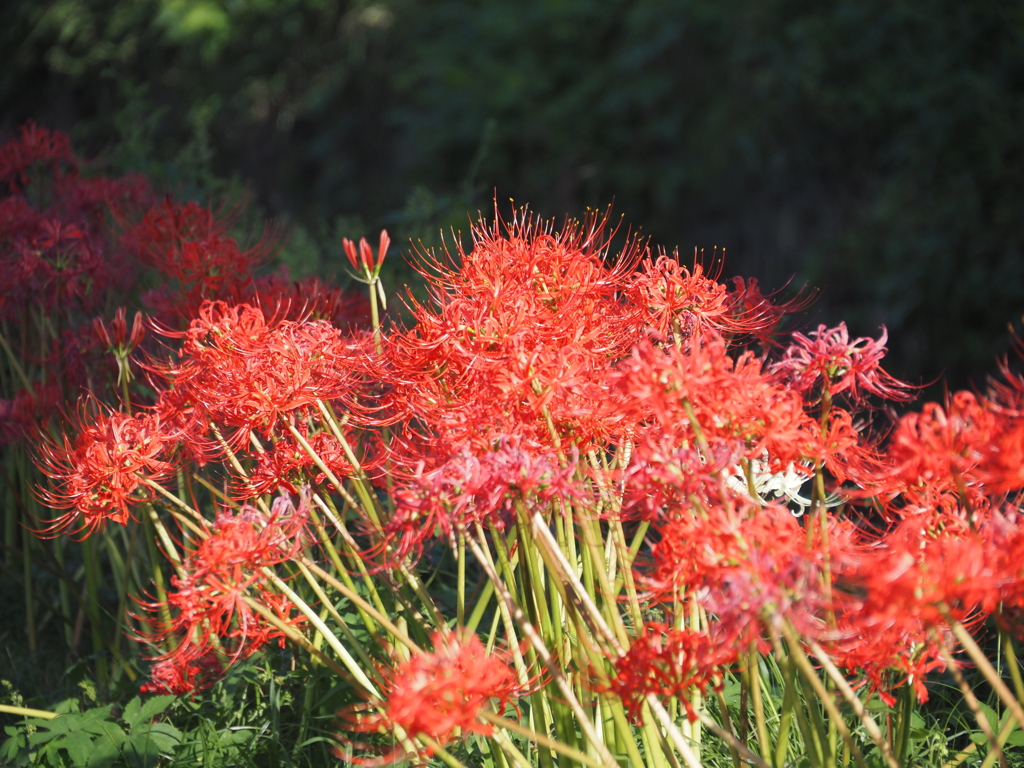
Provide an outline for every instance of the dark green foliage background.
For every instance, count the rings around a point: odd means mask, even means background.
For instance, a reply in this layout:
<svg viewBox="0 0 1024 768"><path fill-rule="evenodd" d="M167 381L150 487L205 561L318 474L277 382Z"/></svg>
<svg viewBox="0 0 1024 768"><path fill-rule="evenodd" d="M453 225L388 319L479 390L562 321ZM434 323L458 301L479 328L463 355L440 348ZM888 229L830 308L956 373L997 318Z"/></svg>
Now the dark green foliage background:
<svg viewBox="0 0 1024 768"><path fill-rule="evenodd" d="M71 132L80 153L104 153L110 170L140 170L178 192L201 197L224 192L225 179L252 189L263 211L289 222L293 233L286 256L294 272L331 271L338 257L338 239L389 227L398 237L437 242L438 228L466 227L465 210L490 210L493 192L557 217L612 202L627 221L669 248L728 248L727 274L757 275L770 287L806 283L823 289L811 322L847 320L855 334L874 334L882 322L889 327L893 372L926 381L945 373L954 387L978 381L1008 344L1007 328L1024 310L1024 2L861 0L826 3L799 0L494 0L418 2L411 0L29 0L5 3L0 11L0 129L10 134L25 117Z"/></svg>

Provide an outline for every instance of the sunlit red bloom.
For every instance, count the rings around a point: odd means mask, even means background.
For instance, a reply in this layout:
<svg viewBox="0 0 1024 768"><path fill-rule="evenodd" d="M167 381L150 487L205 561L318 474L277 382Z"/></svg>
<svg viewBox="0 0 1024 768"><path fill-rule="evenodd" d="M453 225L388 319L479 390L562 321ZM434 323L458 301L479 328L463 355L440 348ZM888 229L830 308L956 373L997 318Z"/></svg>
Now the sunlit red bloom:
<svg viewBox="0 0 1024 768"><path fill-rule="evenodd" d="M793 333L793 342L785 351L783 358L773 366L774 370L785 376L789 385L798 392L809 393L819 386L825 387L832 396L846 392L855 401L862 401L866 393L895 401L906 401L914 398L913 387L894 378L879 366L886 352L887 331L883 326L879 340L863 337L851 341L845 323L841 323L831 330L823 324L809 337L801 333Z"/></svg>
<svg viewBox="0 0 1024 768"><path fill-rule="evenodd" d="M900 493L905 501L926 510L938 506L943 495L950 495L973 504L982 504L986 489L981 485L984 448L991 445L999 435L1004 420L992 411L972 393L962 391L954 394L945 408L935 403L925 403L920 413L910 413L903 416L892 433L885 458L870 476L857 478L867 489L882 494Z"/></svg>
<svg viewBox="0 0 1024 768"><path fill-rule="evenodd" d="M510 664L508 655L500 652L487 653L479 638L470 633L445 637L438 633L433 636L434 651L417 653L386 672L385 698L380 711L363 714L346 713L353 731L367 733L382 731L392 733L398 726L410 737L426 735L444 747L460 733L490 736L492 727L479 718L480 710L489 706L498 714L523 691ZM423 747L421 756L429 756L433 750ZM397 752L391 756L397 759L401 754Z"/></svg>
<svg viewBox="0 0 1024 768"><path fill-rule="evenodd" d="M719 274L708 274L695 256L693 268L681 266L678 251L670 257L663 253L655 259L645 258L626 291L627 299L642 310L644 319L650 330L665 338L672 336L681 339L710 332L725 336L751 336L766 341L784 315L803 306L803 301L799 298L788 303L774 304L760 292L756 279L735 279L732 288L718 281Z"/></svg>
<svg viewBox="0 0 1024 768"><path fill-rule="evenodd" d="M635 242L609 267L606 221L596 217L580 223L571 221L560 231L521 212L511 224L478 225L473 231L472 251L445 260L427 256L420 268L432 292L429 304L412 303L416 326L385 341L387 379L393 384L386 403L396 416L414 419L424 429L454 443L464 439L482 451L504 436L514 435L536 444L553 444L548 416L565 444L577 444L582 451L614 430L618 418L611 409L595 408L606 399L605 377L609 364L625 355L641 332L636 309L625 306L619 296L635 260Z"/></svg>
<svg viewBox="0 0 1024 768"><path fill-rule="evenodd" d="M232 442L236 448L247 445L250 431L267 432L276 426L282 415L315 404L317 400L329 401L343 398L355 408L355 390L360 380L354 368L363 356L363 348L324 321L297 322L266 317L259 308L244 304L232 306L222 302L205 302L185 333L180 363L161 372L172 381L179 398L190 403L203 417L233 431Z"/></svg>
<svg viewBox="0 0 1024 768"><path fill-rule="evenodd" d="M697 429L709 440L742 441L749 457L760 458L765 451L773 468L781 469L814 453L817 425L805 414L802 399L794 392L780 385L764 372L762 362L747 352L735 360L728 355L724 339L709 336L696 339L684 347L658 347L646 341L636 345L630 357L620 363L612 380L614 389L619 395L614 404L623 416L634 421L654 420L665 431L692 445L698 440ZM692 410L696 423L690 417L687 407Z"/></svg>
<svg viewBox="0 0 1024 768"><path fill-rule="evenodd" d="M69 532L86 536L109 521L124 525L129 520L131 508L154 498L156 492L142 481L147 480L158 483L172 473L174 466L165 460L167 447L176 440L165 431L157 415L134 416L118 412L90 416L85 406L80 408L78 433L72 438L46 439L40 447L39 467L56 483L40 495L49 507L70 510L43 529L53 535Z"/></svg>
<svg viewBox="0 0 1024 768"><path fill-rule="evenodd" d="M725 670L737 661L740 648L738 643L725 638L713 637L706 633L672 628L656 622L644 626L641 634L634 639L627 652L615 661L615 674L604 688L619 697L634 720L639 720L647 696L651 694L660 697L677 697L685 708L689 719L693 721L698 719L688 694L695 689L706 695L708 688L721 686Z"/></svg>

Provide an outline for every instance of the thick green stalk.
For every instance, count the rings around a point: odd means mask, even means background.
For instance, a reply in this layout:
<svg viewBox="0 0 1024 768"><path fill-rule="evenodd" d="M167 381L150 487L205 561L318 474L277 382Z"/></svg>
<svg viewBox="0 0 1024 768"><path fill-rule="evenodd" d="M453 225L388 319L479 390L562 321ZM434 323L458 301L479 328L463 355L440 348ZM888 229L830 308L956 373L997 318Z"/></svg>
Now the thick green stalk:
<svg viewBox="0 0 1024 768"><path fill-rule="evenodd" d="M812 664L800 646L799 641L790 628L784 625L782 630L790 650L790 656L795 660L797 667L803 676L811 686L818 700L824 707L831 719L835 720L838 731L849 746L852 755L859 768L867 768L863 756L843 718L832 696L816 673ZM834 752L828 756L829 765L835 765L836 756ZM807 707L814 713L814 707Z"/></svg>

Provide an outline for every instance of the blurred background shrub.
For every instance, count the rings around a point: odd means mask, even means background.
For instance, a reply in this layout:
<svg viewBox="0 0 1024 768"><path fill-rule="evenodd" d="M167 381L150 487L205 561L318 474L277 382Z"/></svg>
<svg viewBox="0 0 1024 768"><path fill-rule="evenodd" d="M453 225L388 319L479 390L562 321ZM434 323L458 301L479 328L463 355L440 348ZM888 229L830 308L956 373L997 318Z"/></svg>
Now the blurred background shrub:
<svg viewBox="0 0 1024 768"><path fill-rule="evenodd" d="M824 4L799 0L518 0L132 0L11 0L0 9L0 132L8 137L25 118L70 132L80 155L104 155L110 175L139 170L177 194L205 200L251 194L263 215L281 219L292 233L281 258L297 277L340 270L340 240L389 227L400 245L410 238L437 245L439 230L467 229L466 211L491 211L495 194L507 213L509 197L555 218L612 202L625 221L671 249L728 249L727 274L754 275L770 287L810 285L823 289L813 312L830 325L844 318L859 336L889 326L892 372L926 382L944 373L954 387L976 380L1008 346L1008 328L1024 311L1024 3L941 0L857 0Z"/></svg>

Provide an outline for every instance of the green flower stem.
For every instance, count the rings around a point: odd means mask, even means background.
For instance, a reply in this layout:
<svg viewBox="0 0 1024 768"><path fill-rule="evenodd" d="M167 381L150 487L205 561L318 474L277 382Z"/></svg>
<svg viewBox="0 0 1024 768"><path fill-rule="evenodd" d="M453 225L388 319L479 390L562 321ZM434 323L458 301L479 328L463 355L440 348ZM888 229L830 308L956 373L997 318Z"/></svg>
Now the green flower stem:
<svg viewBox="0 0 1024 768"><path fill-rule="evenodd" d="M22 559L26 617L26 637L29 653L34 656L38 652L36 620L35 616L34 583L32 561L32 551L33 539L27 520L22 529Z"/></svg>
<svg viewBox="0 0 1024 768"><path fill-rule="evenodd" d="M904 686L900 693L899 709L897 714L898 718L897 735L895 747L896 759L899 764L904 764L910 743L910 735L915 702L914 688L909 684Z"/></svg>
<svg viewBox="0 0 1024 768"><path fill-rule="evenodd" d="M1018 701L1024 700L1024 681L1021 674L1019 661L1017 657L1012 639L1004 627L1001 626L999 630L1001 644L1004 651Z"/></svg>
<svg viewBox="0 0 1024 768"><path fill-rule="evenodd" d="M619 768L617 763L598 736L593 726L558 666L534 628L527 620L511 594L501 581L490 559L486 557L475 539L469 537L468 542L478 560L494 584L500 599L504 601L530 643L548 670L551 678L565 698L567 705L572 709L585 736L596 747L601 762L609 768Z"/></svg>
<svg viewBox="0 0 1024 768"><path fill-rule="evenodd" d="M457 584L456 607L456 626L460 628L465 627L465 607L466 573L465 561L466 557L465 540L465 535L464 531L459 531L457 535L456 558L457 556Z"/></svg>
<svg viewBox="0 0 1024 768"><path fill-rule="evenodd" d="M89 606L91 637L94 651L97 655L95 672L97 685L101 690L105 688L108 680L106 659L103 655L104 647L103 631L100 625L99 597L98 596L100 580L99 565L95 549L97 540L93 537L88 537L82 543L82 548L85 570L87 595L86 599Z"/></svg>
<svg viewBox="0 0 1024 768"><path fill-rule="evenodd" d="M60 717L58 713L30 708L6 705L0 705L0 713L29 718L33 718L51 720Z"/></svg>
<svg viewBox="0 0 1024 768"><path fill-rule="evenodd" d="M353 483L367 514L373 523L379 527L381 524L379 502L374 495L369 492L366 485L367 479L359 461L340 428L330 408L322 401L317 399L316 403L321 414L333 435L338 441L355 472ZM328 474L336 488L343 487L332 474ZM304 449L312 451L307 442L299 436ZM288 424L294 436L298 434L294 427ZM326 473L326 469L318 460L318 464ZM311 452L311 458L315 455Z"/></svg>
<svg viewBox="0 0 1024 768"><path fill-rule="evenodd" d="M350 586L354 588L354 582L352 582L348 572L315 509L310 508L309 513L315 530L322 547L327 554L337 573L347 580ZM328 508L323 503L319 496L314 494L316 506L322 506L332 521L337 520ZM364 616L363 620L369 630L373 631L374 624L368 616ZM383 605L378 607L383 609ZM364 613L360 610L360 614Z"/></svg>
<svg viewBox="0 0 1024 768"><path fill-rule="evenodd" d="M518 734L538 744L542 744L551 750L564 755L572 760L594 768L603 768L603 764L584 753L572 747L562 743L489 711L483 710L480 714L480 718L496 727L505 729Z"/></svg>
<svg viewBox="0 0 1024 768"><path fill-rule="evenodd" d="M754 709L755 723L760 755L764 758L770 757L772 753L765 717L762 696L760 668L760 657L757 651L756 647L752 647L747 657L748 679L750 683L752 704Z"/></svg>
<svg viewBox="0 0 1024 768"><path fill-rule="evenodd" d="M849 747L854 760L860 768L867 768L863 756L843 718L833 698L815 671L810 661L800 646L801 645L792 628L783 623L782 632L786 639L790 650L790 655L795 661L798 669L813 689L816 696L828 713L830 718L835 721L840 734ZM829 763L835 765L835 753L829 755Z"/></svg>
<svg viewBox="0 0 1024 768"><path fill-rule="evenodd" d="M403 631L356 592L348 587L314 562L306 558L302 558L297 561L307 568L312 573L327 583L334 589L367 612L376 621L414 653L423 653L422 648L417 644Z"/></svg>
<svg viewBox="0 0 1024 768"><path fill-rule="evenodd" d="M321 498L319 494L313 494L313 500L331 521L348 550L348 558L356 567L372 601L381 615L386 615L390 612L385 606L382 597L379 593L358 550L357 544L338 515L329 496ZM355 586L345 567L339 568L339 574L354 592ZM328 550L337 553L332 545L326 544Z"/></svg>
<svg viewBox="0 0 1024 768"><path fill-rule="evenodd" d="M21 383L31 397L35 396L34 389L19 360L12 350L7 340L5 333L0 332L0 345L3 349L13 370Z"/></svg>
<svg viewBox="0 0 1024 768"><path fill-rule="evenodd" d="M976 665L996 692L1002 702L1012 713L1018 724L1024 727L1024 711L1021 706L983 652L964 627L952 617L947 606L940 604L939 608L955 635Z"/></svg>
<svg viewBox="0 0 1024 768"><path fill-rule="evenodd" d="M480 593L477 599L472 613L465 625L470 631L475 632L494 594L494 588L492 583L488 580L483 585Z"/></svg>
<svg viewBox="0 0 1024 768"><path fill-rule="evenodd" d="M1002 754L1002 750L1013 731L1018 727L1017 721L1010 714L1008 710L1004 712L1002 727L996 739L999 750L991 750L984 760L979 768L990 768ZM971 746L977 748L977 745L972 742Z"/></svg>
<svg viewBox="0 0 1024 768"><path fill-rule="evenodd" d="M597 584L606 599L602 601L605 609L601 614L612 629L619 644L626 647L629 643L629 638L619 612L613 598L614 593L608 572L604 567L605 560L599 544L600 536L600 522L595 519L588 519L586 511L582 509L577 509L577 525L583 537L584 550L588 552L591 562L591 566L597 578ZM591 592L586 596L589 600Z"/></svg>
<svg viewBox="0 0 1024 768"><path fill-rule="evenodd" d="M994 754L1003 768L1008 768L997 738L987 717L981 710L977 699L962 673L956 660L942 642L938 640L937 634L933 628L932 633L933 640L937 641L940 654L954 679L967 706L985 737L990 747L990 755Z"/></svg>
<svg viewBox="0 0 1024 768"><path fill-rule="evenodd" d="M514 622L509 607L501 597L495 580L488 578L498 596L497 603L504 627L509 648L512 653L520 684L526 686L529 680L529 673L518 640ZM507 585L511 585L511 589L516 589L513 564L509 560L506 546L501 531L495 529L491 531L498 559L498 565L505 576ZM471 547L478 558L482 555L487 557L490 568L497 573L497 567L491 558L486 542L486 535L478 522L475 530L480 542L479 554L470 542Z"/></svg>
<svg viewBox="0 0 1024 768"><path fill-rule="evenodd" d="M263 567L261 571L296 607L310 622L316 630L320 633L349 670L352 676L372 697L381 698L377 688L348 651L320 618L318 614L293 590L269 568Z"/></svg>
<svg viewBox="0 0 1024 768"><path fill-rule="evenodd" d="M893 752L892 745L886 740L874 719L828 655L815 641L809 641L808 646L813 654L821 663L827 674L832 680L854 712L863 724L868 735L876 745L890 768L900 768L900 764Z"/></svg>
<svg viewBox="0 0 1024 768"><path fill-rule="evenodd" d="M734 768L742 768L742 764L738 747L741 743L735 734L735 731L732 724L732 720L724 694L720 687L715 691L720 712L721 717L726 726L725 728L720 728L721 733L720 736L728 745Z"/></svg>
<svg viewBox="0 0 1024 768"><path fill-rule="evenodd" d="M787 759L789 743L789 735L792 724L793 711L797 701L795 682L795 664L791 658L786 660L783 670L784 688L779 728L774 757L775 768L784 768Z"/></svg>
<svg viewBox="0 0 1024 768"><path fill-rule="evenodd" d="M377 677L377 684L382 683L376 666L365 650L355 637L344 618L340 615L330 599L308 569L300 562L296 562L297 566L323 606L324 610L337 624L359 657L365 668Z"/></svg>
<svg viewBox="0 0 1024 768"><path fill-rule="evenodd" d="M250 597L243 595L242 600L253 610L260 614L270 624L280 631L292 642L301 647L319 660L340 677L355 684L361 685L349 672L337 662L315 646L308 638L289 624L283 621L264 605Z"/></svg>

